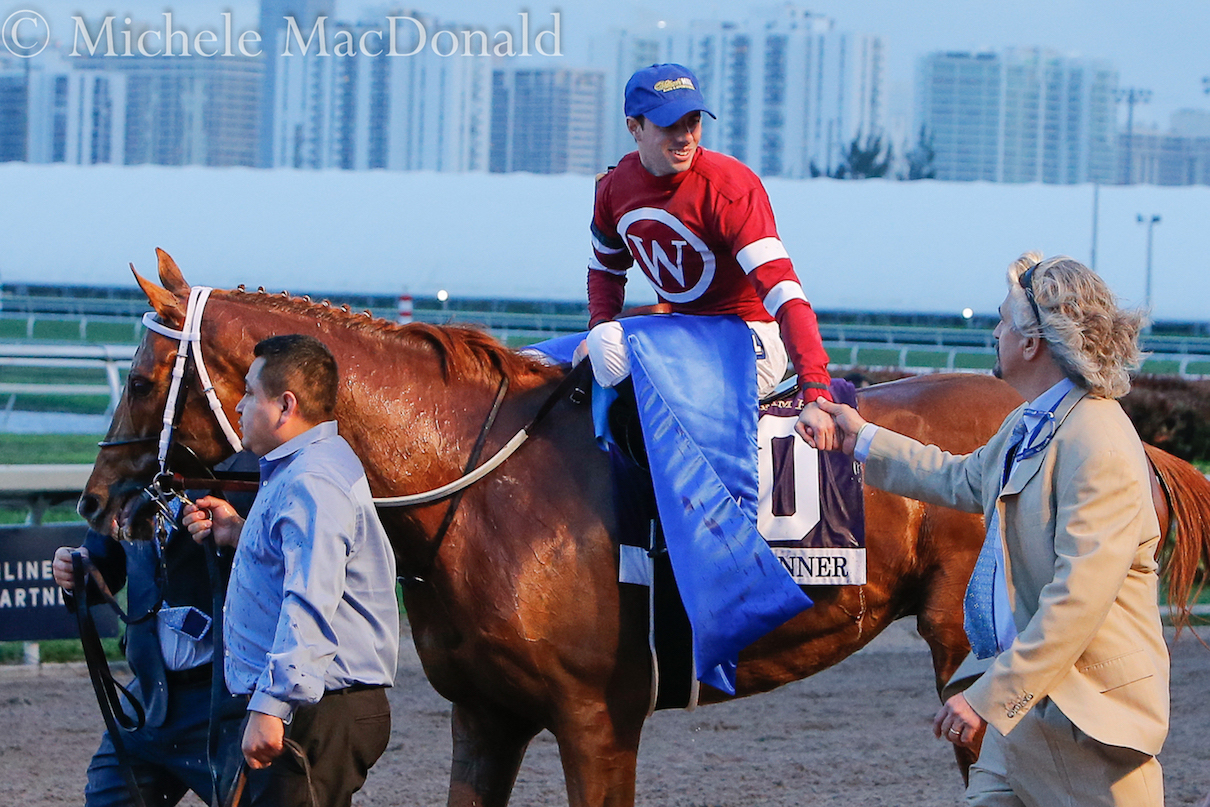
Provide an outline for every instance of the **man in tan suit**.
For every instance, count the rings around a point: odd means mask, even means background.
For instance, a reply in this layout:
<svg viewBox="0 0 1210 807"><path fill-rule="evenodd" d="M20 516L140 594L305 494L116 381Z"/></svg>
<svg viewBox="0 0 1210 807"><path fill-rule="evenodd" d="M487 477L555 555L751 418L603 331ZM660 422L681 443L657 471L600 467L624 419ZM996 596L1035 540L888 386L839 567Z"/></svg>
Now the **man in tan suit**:
<svg viewBox="0 0 1210 807"><path fill-rule="evenodd" d="M984 515L989 532L966 595L965 620L973 652L987 670L967 690L948 699L934 721L935 735L970 746L986 728L979 761L972 767L966 802L973 805L1119 805L1163 807L1162 774L1156 758L1167 733L1169 660L1158 611L1156 550L1160 530L1151 501L1148 465L1140 439L1116 400L1129 390L1128 371L1138 365L1141 313L1122 311L1101 278L1074 260L1029 254L1009 267L1009 292L999 311L996 372L1030 402L1013 411L988 443L969 455L955 456L866 422L851 408L823 402L844 434L844 449L865 462L865 479L875 488Z"/></svg>

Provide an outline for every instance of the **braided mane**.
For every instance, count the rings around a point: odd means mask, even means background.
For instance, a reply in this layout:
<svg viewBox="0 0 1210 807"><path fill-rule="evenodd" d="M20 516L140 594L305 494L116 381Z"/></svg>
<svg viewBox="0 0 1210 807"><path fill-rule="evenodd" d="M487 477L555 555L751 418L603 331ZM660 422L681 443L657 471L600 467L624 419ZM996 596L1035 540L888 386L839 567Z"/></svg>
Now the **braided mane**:
<svg viewBox="0 0 1210 807"><path fill-rule="evenodd" d="M392 342L426 346L441 364L444 377L498 381L501 373L514 382L529 377L548 378L558 374L558 370L507 347L490 335L474 327L449 325L439 326L423 323L398 324L372 315L368 311L355 313L347 306L334 307L327 300L317 304L308 298L292 296L285 292L275 295L261 291L247 292L242 286L234 290L214 292L214 298L249 304L274 312L299 316L329 323L342 329L368 335L382 341L388 351Z"/></svg>

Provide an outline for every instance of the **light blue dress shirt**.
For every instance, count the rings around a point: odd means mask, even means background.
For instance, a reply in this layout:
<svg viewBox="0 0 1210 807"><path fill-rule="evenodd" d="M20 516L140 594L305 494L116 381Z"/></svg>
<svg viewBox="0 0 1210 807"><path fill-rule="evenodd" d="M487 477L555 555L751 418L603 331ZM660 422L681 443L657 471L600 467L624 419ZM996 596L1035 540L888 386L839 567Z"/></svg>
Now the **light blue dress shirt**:
<svg viewBox="0 0 1210 807"><path fill-rule="evenodd" d="M995 553L996 569L993 581L993 616L995 625L998 652L1004 652L1018 634L1007 592L1003 543L997 511L988 526L985 542L991 542ZM1025 446L1037 446L1041 440L1033 437L1037 434L1046 439L1049 429L1041 422L1055 410L1060 402L1075 386L1069 379L1063 379L1036 398L1027 406L1022 418L1026 428ZM1022 451L1018 450L1006 479L1010 479L1022 459Z"/></svg>
<svg viewBox="0 0 1210 807"><path fill-rule="evenodd" d="M289 722L298 705L318 702L325 692L356 684L392 685L397 661L399 628L394 554L374 506L362 464L338 432L335 420L320 424L271 451L261 459L261 486L239 539L224 609L225 679L232 694L250 694L249 710L275 715Z"/></svg>
<svg viewBox="0 0 1210 807"><path fill-rule="evenodd" d="M1002 652L1008 648L1018 634L1008 597L1003 547L997 512L993 512L985 537L985 544L990 543L995 556L996 566L992 584L992 596L993 618L996 634L997 652ZM1041 423L1054 412L1060 402L1076 386L1068 379L1063 379L1041 394L1026 407L1022 417L1026 430L1025 444L1032 447L1050 439L1048 435L1054 432ZM866 424L859 433L854 450L854 458L862 463L867 459L872 441L879 427L873 424ZM1006 479L1011 477L1021 459L1021 454L1018 450Z"/></svg>

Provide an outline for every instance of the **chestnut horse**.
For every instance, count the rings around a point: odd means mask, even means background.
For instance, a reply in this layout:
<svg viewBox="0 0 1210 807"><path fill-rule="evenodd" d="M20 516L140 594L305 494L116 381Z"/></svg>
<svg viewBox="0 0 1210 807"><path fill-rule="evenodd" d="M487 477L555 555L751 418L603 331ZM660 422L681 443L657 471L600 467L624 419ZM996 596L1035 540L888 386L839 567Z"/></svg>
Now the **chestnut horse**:
<svg viewBox="0 0 1210 807"><path fill-rule="evenodd" d="M453 703L450 805L505 805L529 741L543 728L556 736L571 805L630 805L634 802L636 755L651 696L646 591L618 583L618 552L607 458L594 445L589 407L563 399L512 457L465 492L441 541L436 538L451 501L380 511L403 574L422 579L403 592L416 648L432 686ZM415 324L401 326L294 298L242 291L213 292L200 325L200 351L222 411L232 420L256 341L274 334L308 332L331 347L342 375L336 416L342 432L364 463L371 489L378 498L427 491L461 476L504 376L510 385L482 456L489 456L533 417L559 383L562 372L530 360L474 330ZM894 620L913 614L930 649L939 690L968 652L961 616L963 593L983 538L980 518L866 489L868 584L810 589L815 605L745 650L738 668L738 696L762 693L835 664L863 646ZM147 537L149 527L139 513L138 495L158 471L154 437L158 436L178 343L149 329L133 361L127 385L78 510L102 532ZM971 451L989 437L1019 399L1004 383L984 376L960 375L907 380L863 390L859 401L867 418L955 452ZM1172 493L1179 522L1197 529L1181 535L1169 569L1185 596L1199 559L1210 554L1210 484L1188 465L1161 453L1153 455ZM170 460L176 470L197 475L233 451L192 376ZM160 251L160 287L136 275L160 322L180 329L190 288L171 259ZM723 700L723 694L704 687L703 702Z"/></svg>

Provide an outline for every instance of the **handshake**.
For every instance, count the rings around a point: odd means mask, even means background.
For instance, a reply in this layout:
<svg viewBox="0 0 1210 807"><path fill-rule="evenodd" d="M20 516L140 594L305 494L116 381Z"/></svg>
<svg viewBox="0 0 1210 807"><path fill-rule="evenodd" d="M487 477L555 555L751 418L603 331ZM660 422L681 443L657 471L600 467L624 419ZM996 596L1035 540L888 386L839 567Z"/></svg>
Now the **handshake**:
<svg viewBox="0 0 1210 807"><path fill-rule="evenodd" d="M851 407L845 404L838 404L821 397L806 405L802 411L795 428L797 433L811 446L824 451L841 450L852 456L858 435L867 422Z"/></svg>

